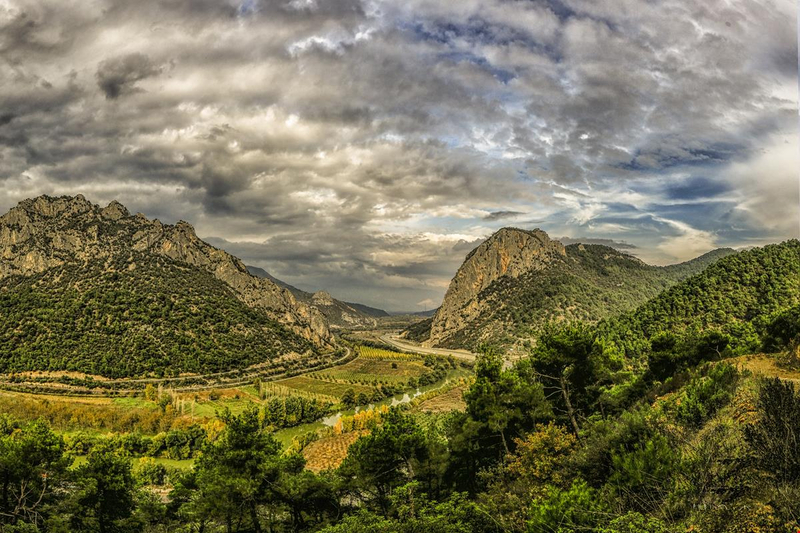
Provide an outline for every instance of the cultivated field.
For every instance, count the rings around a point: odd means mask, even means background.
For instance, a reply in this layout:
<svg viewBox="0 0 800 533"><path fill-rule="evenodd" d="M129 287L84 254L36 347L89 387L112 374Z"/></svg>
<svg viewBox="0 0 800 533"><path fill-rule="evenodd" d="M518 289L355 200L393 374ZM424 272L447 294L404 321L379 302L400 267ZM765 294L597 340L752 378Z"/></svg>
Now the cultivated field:
<svg viewBox="0 0 800 533"><path fill-rule="evenodd" d="M285 394L290 395L297 394L315 396L321 395L335 398L338 400L348 389L352 389L356 395L363 392L368 395L374 391L372 387L364 385L353 384L342 382L330 381L304 375L290 378L276 382L275 384L286 389Z"/></svg>
<svg viewBox="0 0 800 533"><path fill-rule="evenodd" d="M338 467L346 457L349 446L353 444L359 437L369 432L367 430L359 431L324 437L311 443L304 449L302 453L306 460L306 468L317 473L321 471Z"/></svg>
<svg viewBox="0 0 800 533"><path fill-rule="evenodd" d="M424 400L416 406L416 410L425 413L442 413L457 410L462 411L466 409L466 404L463 398L463 394L467 386L459 386L453 388L448 391Z"/></svg>
<svg viewBox="0 0 800 533"><path fill-rule="evenodd" d="M356 384L394 384L406 382L410 378L418 378L427 371L421 360L410 358L406 359L396 358L379 358L372 356L361 356L355 360L343 365L322 371L309 374L309 376L319 379Z"/></svg>

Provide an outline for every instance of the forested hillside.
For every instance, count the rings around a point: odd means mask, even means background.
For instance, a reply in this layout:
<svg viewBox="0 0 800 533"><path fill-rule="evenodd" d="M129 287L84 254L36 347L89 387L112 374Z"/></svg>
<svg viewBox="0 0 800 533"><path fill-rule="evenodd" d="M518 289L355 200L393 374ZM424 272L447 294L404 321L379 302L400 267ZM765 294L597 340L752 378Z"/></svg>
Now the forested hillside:
<svg viewBox="0 0 800 533"><path fill-rule="evenodd" d="M612 318L600 324L598 330L605 339L612 341L630 357L642 351L642 340L656 338L660 345L680 337L690 336L703 332L717 332L727 338L730 349L738 354L759 349L768 324L775 318L775 314L800 302L800 241L792 240L782 243L748 250L720 260L701 272L672 287L632 312Z"/></svg>
<svg viewBox="0 0 800 533"><path fill-rule="evenodd" d="M169 225L131 213L116 201L103 208L81 197L40 197L22 201L0 219L0 372L39 371L76 371L113 378L177 376L182 373L213 373L265 363L278 372L277 358L292 360L292 367L303 368L304 354L317 356L333 352L333 340L324 317L270 281L249 275L240 260L200 240L187 222Z"/></svg>
<svg viewBox="0 0 800 533"><path fill-rule="evenodd" d="M242 303L225 283L206 272L164 257L135 253L128 257L106 262L89 262L81 265L67 264L30 277L14 276L0 280L0 373L33 370L76 371L109 377L172 376L187 372L206 374L262 363L291 352L299 355L315 349L310 342L286 329L263 313Z"/></svg>
<svg viewBox="0 0 800 533"><path fill-rule="evenodd" d="M715 250L691 261L665 267L651 266L632 256L609 247L600 245L573 244L563 248L563 254L550 253L541 264L531 268L521 268L521 273L501 275L462 305L463 311L450 311L451 318L438 316L446 311L440 310L432 320L423 321L407 329L406 338L420 342L428 341L435 323L446 321L456 326L444 328L445 334L430 341L440 347L475 349L484 342L523 353L547 324L581 321L592 322L631 310L683 279L701 271L717 260L733 253L730 249ZM464 264L477 260L471 255ZM475 269L480 273L484 268L476 264ZM466 318L458 319L459 312Z"/></svg>

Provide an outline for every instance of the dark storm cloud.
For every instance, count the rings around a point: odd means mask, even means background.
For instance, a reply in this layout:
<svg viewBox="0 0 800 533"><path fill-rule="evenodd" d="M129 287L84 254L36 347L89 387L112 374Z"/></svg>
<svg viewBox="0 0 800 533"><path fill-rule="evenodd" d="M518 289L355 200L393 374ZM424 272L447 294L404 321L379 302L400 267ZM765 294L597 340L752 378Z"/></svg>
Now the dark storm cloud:
<svg viewBox="0 0 800 533"><path fill-rule="evenodd" d="M667 262L722 244L775 240L795 233L797 185L796 6L788 0L665 0L661 2L568 0L535 2L488 0L388 2L384 0L102 1L95 3L13 0L0 7L0 207L40 193L82 193L99 202L117 198L136 210L171 221L183 218L253 264L308 289L329 288L344 298L399 309L436 306L466 252L511 218L524 227L539 226L553 234L632 243L641 257Z"/></svg>
<svg viewBox="0 0 800 533"><path fill-rule="evenodd" d="M619 242L611 239L595 238L581 238L561 237L557 239L564 245L579 244L595 244L602 245L621 250L634 250L638 248L637 246L626 242Z"/></svg>
<svg viewBox="0 0 800 533"><path fill-rule="evenodd" d="M152 64L150 60L146 55L139 53L133 53L124 56L104 60L99 64L96 76L98 85L108 99L115 99L125 92L132 92L136 90L135 83L149 77L155 76L162 72L160 68Z"/></svg>
<svg viewBox="0 0 800 533"><path fill-rule="evenodd" d="M483 220L490 221L496 221L510 218L514 218L525 214L526 213L515 211L496 211L490 213L483 217Z"/></svg>

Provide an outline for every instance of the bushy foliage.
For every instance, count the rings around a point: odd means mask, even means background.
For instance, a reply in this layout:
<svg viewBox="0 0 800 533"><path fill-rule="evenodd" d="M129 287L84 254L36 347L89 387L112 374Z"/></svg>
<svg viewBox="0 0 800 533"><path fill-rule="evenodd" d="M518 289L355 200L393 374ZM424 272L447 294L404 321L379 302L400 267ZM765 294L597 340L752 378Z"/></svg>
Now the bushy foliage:
<svg viewBox="0 0 800 533"><path fill-rule="evenodd" d="M0 281L0 371L9 372L31 370L76 371L116 378L150 375L177 375L184 372L215 373L263 362L290 351L301 353L314 349L310 343L267 317L264 313L241 302L226 284L209 273L162 257L133 254L130 261L122 259L112 264L89 262L84 265L64 265L30 277L12 277Z"/></svg>
<svg viewBox="0 0 800 533"><path fill-rule="evenodd" d="M707 366L696 373L696 374L675 399L675 413L678 420L686 424L696 427L701 425L730 401L739 380L739 373L733 365L726 363Z"/></svg>
<svg viewBox="0 0 800 533"><path fill-rule="evenodd" d="M577 480L566 490L554 487L549 487L544 497L537 500L532 504L528 524L528 532L533 533L543 532L552 533L570 533L580 530L590 530L603 521L607 511L597 498L595 491L583 481Z"/></svg>
<svg viewBox="0 0 800 533"><path fill-rule="evenodd" d="M762 380L757 403L759 422L745 428L745 438L755 453L760 465L781 481L795 482L800 479L800 395L791 382L783 382L777 378Z"/></svg>

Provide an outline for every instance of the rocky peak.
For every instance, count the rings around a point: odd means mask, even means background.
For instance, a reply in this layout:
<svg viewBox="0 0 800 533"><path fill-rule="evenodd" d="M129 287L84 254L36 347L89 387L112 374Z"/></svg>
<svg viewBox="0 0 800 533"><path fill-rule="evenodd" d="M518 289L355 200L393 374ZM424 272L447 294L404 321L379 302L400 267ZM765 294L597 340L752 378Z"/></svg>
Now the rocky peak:
<svg viewBox="0 0 800 533"><path fill-rule="evenodd" d="M481 291L503 276L517 277L530 271L543 269L559 257L567 255L564 247L559 241L551 240L545 232L539 229L525 230L514 228L503 228L495 233L470 253L451 282L442 305L433 318L430 342L433 345L454 331L462 328L480 312L480 305L477 298Z"/></svg>
<svg viewBox="0 0 800 533"><path fill-rule="evenodd" d="M333 297L329 293L325 291L319 291L314 293L312 297L312 302L314 305L331 306L335 304Z"/></svg>
<svg viewBox="0 0 800 533"><path fill-rule="evenodd" d="M199 239L190 223L182 221L173 226L149 219L141 214L131 217L127 209L118 202L113 202L103 209L80 196L55 198L44 196L24 201L0 218L0 279L12 275L32 275L60 265L108 259L121 256L127 258L133 252L161 255L208 271L231 287L238 298L250 306L264 309L272 318L311 340L321 344L332 343L332 338L324 318L315 310L296 300L291 293L269 280L256 278L249 274L241 261Z"/></svg>
<svg viewBox="0 0 800 533"><path fill-rule="evenodd" d="M92 210L94 206L80 194L74 197L65 196L55 197L44 195L38 197L21 201L18 205L10 210L7 214L0 218L3 222L21 225L42 219L80 214Z"/></svg>
<svg viewBox="0 0 800 533"><path fill-rule="evenodd" d="M120 220L118 219L129 217L130 215L129 211L121 204L115 200L114 200L105 208L101 210L101 215L105 218L112 220Z"/></svg>

